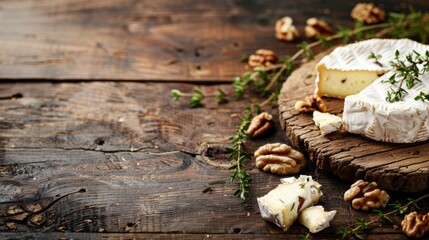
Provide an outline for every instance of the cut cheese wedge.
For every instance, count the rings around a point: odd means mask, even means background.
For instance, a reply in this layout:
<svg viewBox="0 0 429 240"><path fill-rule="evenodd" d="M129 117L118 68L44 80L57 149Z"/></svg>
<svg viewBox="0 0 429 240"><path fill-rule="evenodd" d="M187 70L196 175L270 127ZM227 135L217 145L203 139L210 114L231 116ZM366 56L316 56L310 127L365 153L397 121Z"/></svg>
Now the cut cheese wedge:
<svg viewBox="0 0 429 240"><path fill-rule="evenodd" d="M270 221L281 227L286 231L295 221L302 210L317 203L323 194L320 190L321 185L317 182L313 180L311 176L302 175L297 179L293 177L281 179L282 183L265 195L265 196L257 198L258 203L262 218L268 221Z"/></svg>
<svg viewBox="0 0 429 240"><path fill-rule="evenodd" d="M322 64L318 66L317 71L319 74L319 80L317 83L317 89L316 93L320 96L327 96L339 98L344 98L347 96L359 93L359 92L365 88L375 80L381 76L386 72L382 70L374 70L376 71L368 70L370 71L359 70L343 71L335 69L327 69L326 65Z"/></svg>
<svg viewBox="0 0 429 240"><path fill-rule="evenodd" d="M397 88L386 81L395 72L389 63L395 59L395 50L399 51L401 61L408 54L415 51L423 55L429 50L429 46L407 39L371 39L337 48L330 54L322 59L316 67L317 72L316 83L316 95L345 98L343 116L343 124L347 131L365 136L378 141L401 143L408 143L429 140L429 102L417 101L413 99L422 91L429 93L429 73L424 74L419 77L420 81L412 89L406 89L408 93L402 101L391 103L385 100L387 93L392 87ZM377 61L368 58L371 53L382 56Z"/></svg>
<svg viewBox="0 0 429 240"><path fill-rule="evenodd" d="M298 221L303 225L308 228L311 233L316 233L321 231L325 229L330 226L330 222L335 216L337 212L336 210L330 211L329 212L325 211L323 206L319 205L317 206L312 206L303 210L300 214L298 218Z"/></svg>

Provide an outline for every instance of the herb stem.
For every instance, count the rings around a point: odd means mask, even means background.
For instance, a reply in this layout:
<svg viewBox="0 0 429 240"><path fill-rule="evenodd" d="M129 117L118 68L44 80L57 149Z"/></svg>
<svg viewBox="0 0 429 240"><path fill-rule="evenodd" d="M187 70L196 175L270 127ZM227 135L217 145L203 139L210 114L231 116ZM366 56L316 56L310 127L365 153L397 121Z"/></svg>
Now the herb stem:
<svg viewBox="0 0 429 240"><path fill-rule="evenodd" d="M267 91L271 89L274 84L284 71L286 68L286 64L282 64L281 68L279 70L275 75L270 81L270 83L266 86L265 90L267 90Z"/></svg>
<svg viewBox="0 0 429 240"><path fill-rule="evenodd" d="M365 226L368 226L377 222L381 221L382 219L395 214L401 211L401 209L406 209L410 206L413 205L418 202L427 198L429 198L429 194L426 194L414 200L409 201L408 203L400 207L386 213L384 213L380 216L378 216L365 224ZM355 233L363 228L362 225L358 224L358 225L350 230L350 233ZM343 238L345 237L347 236L343 236Z"/></svg>

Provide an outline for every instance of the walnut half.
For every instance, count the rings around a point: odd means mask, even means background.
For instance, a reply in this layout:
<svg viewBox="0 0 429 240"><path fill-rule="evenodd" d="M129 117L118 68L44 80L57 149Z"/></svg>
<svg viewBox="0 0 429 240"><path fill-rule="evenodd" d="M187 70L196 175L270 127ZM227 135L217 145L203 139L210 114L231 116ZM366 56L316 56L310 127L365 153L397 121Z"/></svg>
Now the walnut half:
<svg viewBox="0 0 429 240"><path fill-rule="evenodd" d="M380 22L384 20L386 15L385 12L381 9L377 7L372 3L358 3L353 9L351 13L351 17L356 20L363 22L367 24L375 24Z"/></svg>
<svg viewBox="0 0 429 240"><path fill-rule="evenodd" d="M278 60L278 58L274 52L270 50L264 49L260 49L256 51L255 54L250 55L248 61L248 65L251 67L266 67L275 64Z"/></svg>
<svg viewBox="0 0 429 240"><path fill-rule="evenodd" d="M357 210L367 211L373 209L378 209L381 207L385 207L389 201L390 197L385 191L377 188L377 183L373 182L370 183L363 180L359 180L352 184L350 189L345 192L344 197L345 202L351 202L352 207Z"/></svg>
<svg viewBox="0 0 429 240"><path fill-rule="evenodd" d="M322 98L316 95L312 95L310 96L306 96L304 101L298 101L296 102L294 107L296 111L301 112L311 112L316 111L325 112L327 111L327 107Z"/></svg>
<svg viewBox="0 0 429 240"><path fill-rule="evenodd" d="M270 172L281 175L294 174L298 173L305 166L306 162L303 154L293 149L286 144L278 143L274 143L270 144L267 144L263 146L256 150L254 154L256 163L256 166L266 172Z"/></svg>
<svg viewBox="0 0 429 240"><path fill-rule="evenodd" d="M299 33L295 26L293 25L293 21L291 17L286 16L280 19L276 22L275 29L275 35L277 39L284 41L292 41L296 40L299 36Z"/></svg>
<svg viewBox="0 0 429 240"><path fill-rule="evenodd" d="M429 213L425 215L421 214L417 214L415 211L410 213L405 216L403 221L401 222L402 230L408 237L418 238L423 237L428 231L429 233Z"/></svg>
<svg viewBox="0 0 429 240"><path fill-rule="evenodd" d="M263 112L253 118L248 128L247 132L250 136L255 137L257 137L261 135L273 127L273 119L272 115L266 112Z"/></svg>
<svg viewBox="0 0 429 240"><path fill-rule="evenodd" d="M314 38L322 36L327 36L333 34L334 31L332 29L326 22L320 19L316 18L312 17L314 18L309 18L306 22L306 27L304 28L305 34L307 38Z"/></svg>

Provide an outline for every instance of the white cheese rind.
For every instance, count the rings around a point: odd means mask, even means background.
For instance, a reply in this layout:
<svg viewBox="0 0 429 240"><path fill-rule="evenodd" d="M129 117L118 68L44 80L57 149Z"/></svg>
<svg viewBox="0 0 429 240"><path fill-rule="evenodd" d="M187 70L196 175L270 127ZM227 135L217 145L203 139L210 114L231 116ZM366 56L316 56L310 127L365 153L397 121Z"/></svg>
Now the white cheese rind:
<svg viewBox="0 0 429 240"><path fill-rule="evenodd" d="M396 49L400 52L400 60L404 60L406 55L414 51L424 55L429 50L429 46L407 39L372 39L337 48L330 54L322 59L316 68L324 68L344 74L358 74L360 70L369 73L376 71L381 71L386 73L373 81L372 77L364 74L355 77L356 82L359 77L366 78L361 80L367 83L357 83L359 92L350 96L350 86L344 86L338 85L339 76L335 75L337 83L326 81L318 71L316 79L316 94L344 98L343 125L348 132L359 134L378 141L401 143L409 143L429 140L429 103L413 100L421 91L429 93L429 74L424 74L418 78L422 80L412 88L405 90L409 93L399 102L390 103L385 100L388 90L393 86L389 83L384 81L394 73L390 62L394 61ZM367 57L372 53L382 56L379 60L381 66ZM360 88L369 82L374 81L360 92ZM320 91L322 85L325 90Z"/></svg>
<svg viewBox="0 0 429 240"><path fill-rule="evenodd" d="M316 206L312 206L303 210L299 215L298 220L301 224L308 228L310 232L314 234L323 230L330 226L330 222L335 216L337 212L336 210L330 211L328 212L324 210L323 206L318 205Z"/></svg>
<svg viewBox="0 0 429 240"><path fill-rule="evenodd" d="M288 230L290 226L294 223L298 216L299 212L306 208L315 204L323 194L320 190L321 185L317 182L313 180L311 176L302 175L297 179L293 177L282 179L282 184L280 184L274 189L264 196L257 198L258 205L263 219L274 223L278 226L284 229L284 231Z"/></svg>
<svg viewBox="0 0 429 240"><path fill-rule="evenodd" d="M343 120L345 129L349 132L359 134L370 138L379 141L399 143L408 143L429 140L429 102L416 101L414 97L418 95L420 91L429 92L429 72L421 76L421 82L411 89L407 89L408 94L401 101L390 103L385 100L386 93L390 88L390 84L382 81L389 78L392 73L389 73L379 79L358 94L346 97L344 104Z"/></svg>
<svg viewBox="0 0 429 240"><path fill-rule="evenodd" d="M324 57L316 66L317 73L316 78L316 88L315 93L320 96L326 96L344 98L349 95L355 94L359 92L376 79L382 74L392 69L390 63L395 57L395 50L402 52L408 52L418 46L423 45L408 39L401 39L397 40L391 39L371 39L336 48L332 53ZM381 55L377 63L372 59L368 58L371 52L377 55Z"/></svg>

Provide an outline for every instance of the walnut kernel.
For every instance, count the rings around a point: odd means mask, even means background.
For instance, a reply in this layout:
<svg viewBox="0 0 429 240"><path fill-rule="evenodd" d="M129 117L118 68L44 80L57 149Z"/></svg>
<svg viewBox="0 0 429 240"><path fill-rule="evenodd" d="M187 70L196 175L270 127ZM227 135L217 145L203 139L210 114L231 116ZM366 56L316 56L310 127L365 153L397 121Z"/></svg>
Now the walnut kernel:
<svg viewBox="0 0 429 240"><path fill-rule="evenodd" d="M299 37L299 33L295 26L293 25L293 21L291 17L286 16L278 20L275 25L275 35L277 39L284 41L293 41Z"/></svg>
<svg viewBox="0 0 429 240"><path fill-rule="evenodd" d="M402 230L408 237L418 238L423 237L428 231L429 233L429 213L425 215L421 214L417 214L415 211L410 213L405 216L403 221L401 222Z"/></svg>
<svg viewBox="0 0 429 240"><path fill-rule="evenodd" d="M327 36L333 34L334 31L332 29L326 22L320 19L316 18L312 17L314 18L309 18L306 22L306 27L304 28L305 34L307 38L315 38L321 36Z"/></svg>
<svg viewBox="0 0 429 240"><path fill-rule="evenodd" d="M377 7L372 3L358 3L353 9L351 13L351 17L356 20L363 22L367 24L375 24L380 22L384 20L386 15L385 12L381 9Z"/></svg>
<svg viewBox="0 0 429 240"><path fill-rule="evenodd" d="M272 115L266 112L263 112L253 118L248 128L247 132L250 136L255 137L259 136L267 131L272 128L273 124L273 119Z"/></svg>
<svg viewBox="0 0 429 240"><path fill-rule="evenodd" d="M310 95L312 96L307 96L304 101L298 101L296 102L294 107L296 111L301 112L311 112L315 111L326 112L327 110L327 108L322 98L316 95Z"/></svg>
<svg viewBox="0 0 429 240"><path fill-rule="evenodd" d="M273 143L262 146L254 153L256 166L266 172L270 172L283 175L290 174L294 174L299 173L301 169L305 167L306 162L303 154L293 149L289 146L285 144L279 143Z"/></svg>
<svg viewBox="0 0 429 240"><path fill-rule="evenodd" d="M278 60L278 58L274 52L270 50L264 49L260 49L256 51L255 54L250 55L248 61L248 65L251 67L266 67L275 64Z"/></svg>
<svg viewBox="0 0 429 240"><path fill-rule="evenodd" d="M378 189L375 182L368 183L370 182L359 180L352 184L350 189L345 192L344 197L345 202L351 202L352 207L357 210L367 211L371 209L378 209L381 207L385 207L390 198L390 196L383 190Z"/></svg>

